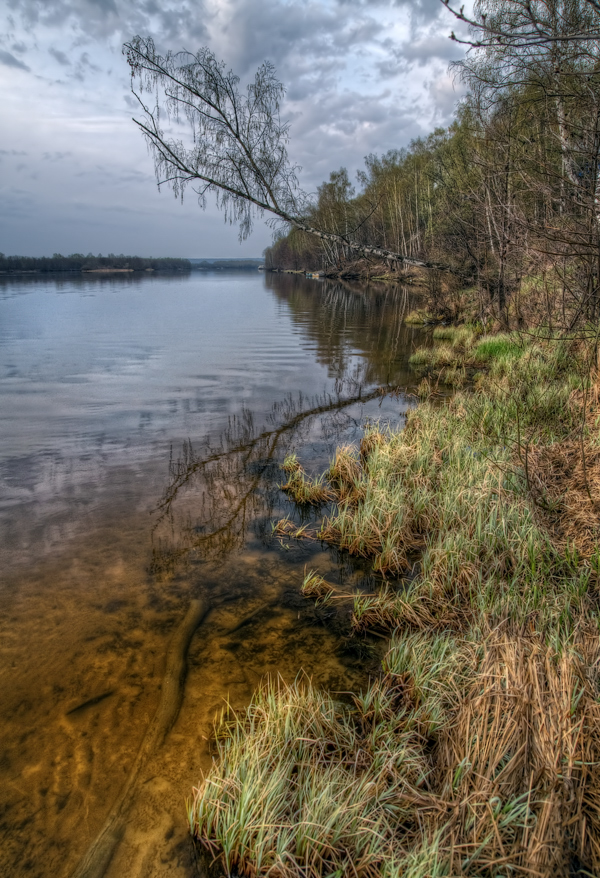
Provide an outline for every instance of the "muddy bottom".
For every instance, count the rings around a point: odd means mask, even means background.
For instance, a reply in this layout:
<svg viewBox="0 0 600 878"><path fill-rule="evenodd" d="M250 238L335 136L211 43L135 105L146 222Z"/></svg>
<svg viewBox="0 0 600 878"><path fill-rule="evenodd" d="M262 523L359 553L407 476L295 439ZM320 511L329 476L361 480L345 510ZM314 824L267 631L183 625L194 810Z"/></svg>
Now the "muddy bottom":
<svg viewBox="0 0 600 878"><path fill-rule="evenodd" d="M214 722L226 705L243 710L263 677L278 674L290 681L301 671L329 690L343 692L361 687L378 663L380 644L357 640L347 635L351 601L337 612L317 609L298 594L305 563L351 590L368 587L368 576L322 546L268 545L255 538L225 560L189 560L182 570L163 578L149 573L152 548L147 516L138 514L137 522L125 514L70 543L68 553L29 568L26 580L16 572L6 578L1 598L0 667L2 742L0 785L2 789L0 875L70 875L101 828L124 783L159 702L168 644L193 598L202 597L212 609L191 640L182 708L164 744L144 763L137 780L135 803L127 817L125 834L108 868L107 876L191 875L197 873L186 825L184 800L209 766Z"/></svg>

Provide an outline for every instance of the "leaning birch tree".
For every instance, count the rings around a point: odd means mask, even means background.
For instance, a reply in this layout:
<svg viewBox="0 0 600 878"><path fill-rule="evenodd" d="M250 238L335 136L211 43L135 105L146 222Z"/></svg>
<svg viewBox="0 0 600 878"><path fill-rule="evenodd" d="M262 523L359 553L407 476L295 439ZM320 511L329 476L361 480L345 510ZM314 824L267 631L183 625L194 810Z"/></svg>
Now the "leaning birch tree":
<svg viewBox="0 0 600 878"><path fill-rule="evenodd" d="M153 157L158 185L169 185L180 198L189 185L193 189L201 207L205 208L207 195L212 192L229 222L238 223L242 240L250 233L255 217L267 214L294 228L352 252L423 268L448 269L444 266L357 240L356 233L363 224L362 219L342 230L317 229L310 223L311 201L298 184L298 168L288 157L289 123L281 119L280 109L285 90L268 60L261 65L245 91L240 88L239 78L206 47L194 54L185 52L158 54L152 39L137 36L123 46L131 71L132 91L139 103L143 118L133 120L145 137ZM188 138L178 139L165 133L166 123L180 128L182 122Z"/></svg>

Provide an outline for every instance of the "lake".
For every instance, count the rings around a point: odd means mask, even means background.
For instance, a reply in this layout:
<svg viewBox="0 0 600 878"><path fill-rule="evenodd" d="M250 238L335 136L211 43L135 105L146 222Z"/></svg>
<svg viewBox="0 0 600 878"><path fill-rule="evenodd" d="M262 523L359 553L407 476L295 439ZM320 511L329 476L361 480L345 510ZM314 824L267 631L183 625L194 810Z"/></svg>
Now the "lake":
<svg viewBox="0 0 600 878"><path fill-rule="evenodd" d="M292 680L300 671L336 693L360 688L377 668L384 642L349 635L351 599L332 610L300 597L305 566L352 592L372 590L377 584L367 565L316 542L298 543L274 537L272 523L287 515L304 523L317 515L299 511L278 487L286 478L280 467L286 454L295 451L309 473L322 472L339 444L357 443L368 420L398 425L414 401L415 377L408 369L409 353L424 340L422 331L403 325L413 295L401 287L352 285L288 275L198 272L187 275L24 276L0 279L0 678L0 875L72 876L121 794L160 700L168 646L192 600L200 598L211 609L190 643L183 700L172 729L139 766L133 804L127 806L120 835L105 872L109 878L198 875L186 826L184 800L210 763L213 723L226 703L242 710L266 674Z"/></svg>

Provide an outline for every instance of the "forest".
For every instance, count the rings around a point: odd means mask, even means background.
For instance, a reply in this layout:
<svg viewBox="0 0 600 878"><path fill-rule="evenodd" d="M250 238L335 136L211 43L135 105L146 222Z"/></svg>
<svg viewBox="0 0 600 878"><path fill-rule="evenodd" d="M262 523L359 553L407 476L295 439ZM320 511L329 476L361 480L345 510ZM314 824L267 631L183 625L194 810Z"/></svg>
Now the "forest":
<svg viewBox="0 0 600 878"><path fill-rule="evenodd" d="M0 273L41 272L76 272L115 269L139 271L149 270L158 271L190 271L192 266L188 259L177 258L157 258L108 254L107 256L75 253L66 256L56 253L50 257L6 256L0 252Z"/></svg>

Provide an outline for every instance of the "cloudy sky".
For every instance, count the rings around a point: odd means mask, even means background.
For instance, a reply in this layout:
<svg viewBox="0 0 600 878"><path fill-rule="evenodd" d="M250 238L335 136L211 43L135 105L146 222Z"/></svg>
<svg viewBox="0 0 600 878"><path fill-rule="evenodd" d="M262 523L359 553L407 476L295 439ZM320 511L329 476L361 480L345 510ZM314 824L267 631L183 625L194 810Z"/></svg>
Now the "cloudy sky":
<svg viewBox="0 0 600 878"><path fill-rule="evenodd" d="M301 182L309 192L342 164L354 175L369 152L384 153L449 122L459 94L447 69L450 61L461 56L461 49L447 39L456 22L438 0L0 0L0 84L3 100L0 146L0 251L10 254L36 255L79 252L185 256L258 256L271 240L271 231L259 220L251 237L240 245L236 228L226 225L212 204L202 213L190 190L182 206L167 189L157 192L151 156L131 119L135 112L121 43L135 34L152 35L160 51L209 47L246 81L265 57L272 61L288 90L282 116L292 120L290 158L302 166Z"/></svg>

